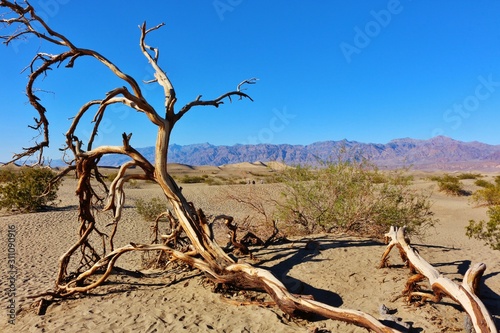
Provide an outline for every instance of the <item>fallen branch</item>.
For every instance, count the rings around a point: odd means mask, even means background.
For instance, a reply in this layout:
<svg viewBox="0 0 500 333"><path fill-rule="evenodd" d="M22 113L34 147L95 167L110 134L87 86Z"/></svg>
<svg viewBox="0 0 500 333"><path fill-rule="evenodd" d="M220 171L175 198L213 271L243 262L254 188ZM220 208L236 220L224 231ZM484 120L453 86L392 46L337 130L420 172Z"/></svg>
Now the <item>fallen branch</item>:
<svg viewBox="0 0 500 333"><path fill-rule="evenodd" d="M386 235L386 239L390 239L388 246L383 255L380 267L387 267L387 260L391 249L395 246L399 249L401 257L415 275L409 278L403 293L408 295L410 301L415 297L420 298L424 302L428 299L434 302L439 302L443 296L447 296L459 303L469 316L477 333L493 333L498 332L492 319L487 309L477 295L478 283L486 267L484 263L479 263L468 269L464 277L462 284L458 284L443 275L430 264L421 257L416 249L410 246L408 238L406 234L405 228L398 228L393 226ZM416 291L418 287L418 283L427 277L432 288L432 294Z"/></svg>
<svg viewBox="0 0 500 333"><path fill-rule="evenodd" d="M337 308L314 300L309 296L297 295L290 293L282 283L273 275L269 271L254 267L245 263L241 264L239 263L227 267L225 271L232 274L218 276L218 282L225 283L229 283L247 289L254 289L263 290L267 292L282 311L291 316L295 316L301 313L314 313L329 319L339 320L369 329L375 332L400 332L385 325L370 315L360 311L354 310Z"/></svg>
<svg viewBox="0 0 500 333"><path fill-rule="evenodd" d="M281 281L280 281L269 271L251 266L245 263L238 263L228 266L221 272L215 271L203 260L161 244L137 244L131 243L123 247L116 249L100 260L91 268L76 278L77 286L65 285L59 285L58 295L65 297L78 292L86 292L101 284L110 274L118 258L123 254L130 251L165 251L171 256L171 260L180 260L204 272L208 278L217 283L230 284L243 289L251 289L264 291L268 293L279 308L288 315L294 317L303 313L314 313L329 319L339 320L369 329L379 333L400 332L386 326L372 316L361 311L337 308L314 300L310 295L296 295L289 292ZM98 269L106 267L105 272L95 281L85 286L84 280L94 274Z"/></svg>

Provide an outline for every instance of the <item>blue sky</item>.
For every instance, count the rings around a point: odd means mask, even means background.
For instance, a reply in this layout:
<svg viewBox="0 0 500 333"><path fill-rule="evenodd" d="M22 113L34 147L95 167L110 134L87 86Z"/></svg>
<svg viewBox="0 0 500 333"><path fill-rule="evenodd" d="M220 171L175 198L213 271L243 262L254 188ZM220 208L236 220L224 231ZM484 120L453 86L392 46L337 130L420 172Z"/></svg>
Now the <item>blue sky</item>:
<svg viewBox="0 0 500 333"><path fill-rule="evenodd" d="M35 0L33 4L53 28L69 37L76 46L95 49L139 81L152 79L152 70L138 48L139 34L138 25L145 21L151 26L164 22L165 26L149 36L148 43L160 49L160 65L166 70L176 89L179 108L200 94L208 100L234 88L242 80L257 76L260 80L246 91L255 101L234 101L219 108L203 107L191 110L175 127L171 142L182 145L206 142L219 145L254 143L272 143L307 144L318 141L347 139L354 141L382 143L398 138L428 139L437 135L445 135L458 140L500 144L499 124L500 94L500 1L433 1L399 0L370 1L226 0L190 1L155 0L127 2L117 1ZM55 68L45 79L38 82L39 96L48 110L52 139L49 157L57 158L71 117L87 100L103 98L106 92L123 84L95 60L82 60L73 69ZM27 128L35 114L24 94L27 73L19 74L37 51L56 52L53 48L33 38L0 49L0 117L0 161L5 161L15 152L30 144L35 133ZM125 107L115 107L108 111L97 142L101 144L121 144L121 132L133 132L132 145L136 147L154 146L156 131L145 116ZM156 85L144 85L147 99L161 111L163 103L162 88ZM86 139L90 130L90 124L79 131L80 137Z"/></svg>

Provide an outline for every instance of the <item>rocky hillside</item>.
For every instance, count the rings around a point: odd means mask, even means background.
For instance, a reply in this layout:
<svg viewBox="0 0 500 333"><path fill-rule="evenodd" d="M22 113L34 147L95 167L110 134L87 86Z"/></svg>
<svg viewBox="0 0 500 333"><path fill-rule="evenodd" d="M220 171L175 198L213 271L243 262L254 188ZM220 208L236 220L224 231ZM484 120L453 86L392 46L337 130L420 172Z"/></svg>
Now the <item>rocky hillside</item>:
<svg viewBox="0 0 500 333"><path fill-rule="evenodd" d="M178 145L171 145L169 152L169 162L173 162L194 165L221 165L245 162L266 161L278 161L290 164L316 164L320 161L335 161L339 156L351 158L366 158L381 167L393 168L405 166L411 166L415 169L463 170L487 170L491 171L500 170L500 145L490 145L478 142L462 142L441 136L426 140L419 140L407 138L393 140L386 144L363 143L344 140L319 142L307 145L272 144L216 146L207 143L182 146ZM104 157L99 164L109 166L117 166L127 159L125 157L113 155ZM153 160L154 147L138 149L146 158Z"/></svg>

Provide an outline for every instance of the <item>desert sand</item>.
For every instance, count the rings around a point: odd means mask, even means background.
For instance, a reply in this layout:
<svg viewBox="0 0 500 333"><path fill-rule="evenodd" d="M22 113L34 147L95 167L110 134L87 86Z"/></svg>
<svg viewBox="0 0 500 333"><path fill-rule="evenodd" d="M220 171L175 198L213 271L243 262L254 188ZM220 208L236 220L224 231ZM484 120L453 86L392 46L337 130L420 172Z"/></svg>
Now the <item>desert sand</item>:
<svg viewBox="0 0 500 333"><path fill-rule="evenodd" d="M229 296L214 293L201 274L194 270L179 271L175 282L170 275L154 271L144 271L146 277L138 278L130 274L114 274L106 284L84 295L51 304L44 315L37 315L32 301L28 296L46 291L53 286L59 258L77 239L77 204L74 192L75 180L66 179L59 191L58 209L28 214L6 215L0 216L0 266L2 271L0 300L2 311L0 318L0 332L287 332L309 332L316 329L320 332L367 332L361 328L336 321L313 317L303 320L286 318L276 306L242 305L237 303L248 299L242 291ZM464 313L454 301L446 297L438 304L428 304L418 307L407 304L401 294L409 274L395 251L391 256L391 268L377 269L385 245L379 240L342 235L320 234L311 236L291 238L292 242L274 245L265 249L255 249L255 261L246 260L262 267L267 267L294 292L313 295L315 299L334 306L360 310L379 318L381 304L394 311L402 321L412 323L412 332L463 332ZM482 262L487 265L481 289L481 297L500 328L500 252L491 250L480 241L465 237L465 227L470 219L487 219L486 208L472 206L467 197L451 197L438 192L436 186L423 174L416 177L415 186L432 192L433 210L440 222L423 237L411 240L422 256L447 277L460 282L467 268L473 263ZM184 195L209 215L224 214L233 215L238 223L255 213L227 199L227 191L257 191L274 186L258 182L254 185L231 185L209 186L205 184L182 184ZM150 223L142 220L133 206L135 199L161 196L160 190L152 184L142 183L127 190L127 207L115 240L116 247L130 243L150 243ZM14 243L16 272L15 279L15 324L8 323L8 307L12 298L4 291L9 288L7 243ZM137 254L123 255L116 265L129 270L141 270L141 256ZM270 301L265 294L248 292L257 300ZM309 249L305 245L309 239L315 239L320 247ZM15 228L16 236L14 240L7 238L8 228ZM236 166L232 168L241 173L244 166Z"/></svg>

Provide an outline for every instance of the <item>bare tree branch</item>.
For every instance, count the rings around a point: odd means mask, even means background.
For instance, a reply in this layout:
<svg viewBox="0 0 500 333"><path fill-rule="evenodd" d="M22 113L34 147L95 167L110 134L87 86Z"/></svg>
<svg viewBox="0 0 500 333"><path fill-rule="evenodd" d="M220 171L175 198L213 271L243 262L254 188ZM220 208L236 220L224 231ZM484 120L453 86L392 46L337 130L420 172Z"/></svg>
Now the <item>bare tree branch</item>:
<svg viewBox="0 0 500 333"><path fill-rule="evenodd" d="M176 100L176 94L173 86L170 80L166 74L163 70L158 64L159 56L159 49L149 46L145 43L145 39L148 33L157 30L163 26L164 26L164 22L150 29L146 29L146 23L144 22L140 27L141 31L140 46L143 53L155 71L154 75L157 82L163 87L165 96L165 100L164 104L167 117L171 118L174 112L174 107ZM149 50L154 52L154 57L147 51Z"/></svg>
<svg viewBox="0 0 500 333"><path fill-rule="evenodd" d="M186 113L192 108L196 106L210 106L219 107L219 105L223 104L225 99L227 98L231 100L231 96L237 96L241 99L246 98L252 101L254 100L248 95L238 90L230 92L225 93L215 99L205 101L201 100L201 94L195 100L188 103L177 113L175 117L175 121L177 121ZM238 89L240 88L241 82L238 86Z"/></svg>
<svg viewBox="0 0 500 333"><path fill-rule="evenodd" d="M42 141L36 143L34 146L23 148L24 151L15 155L11 161L14 162L20 159L39 153L38 161L41 162L44 148L49 146L49 122L46 116L46 110L35 93L34 85L37 79L43 74L50 70L52 65L59 64L68 61L66 67L72 68L76 59L82 56L90 56L95 58L108 68L119 78L123 80L132 87L133 96L125 89L118 90L130 101L125 100L127 105L138 108L142 111L148 114L149 117L156 118L154 109L145 101L140 88L135 79L121 71L117 66L96 51L80 48L78 48L65 37L61 34L51 29L42 18L36 15L34 8L27 2L25 8L14 2L2 0L1 6L10 9L15 16L10 18L1 18L0 22L8 25L19 24L18 30L21 31L12 35L0 36L7 45L13 40L25 35L30 34L56 45L67 47L68 50L59 54L52 55L41 52L34 57L29 67L30 71L28 82L26 88L26 94L31 105L37 110L39 117L35 119L35 125L30 127L36 130L41 130ZM34 28L32 23L40 24L46 32L41 32ZM37 62L41 61L38 67L34 67Z"/></svg>
<svg viewBox="0 0 500 333"><path fill-rule="evenodd" d="M256 78L249 78L251 79L247 79L238 84L237 89L238 92L240 92L243 85L248 84L255 84L258 79Z"/></svg>

